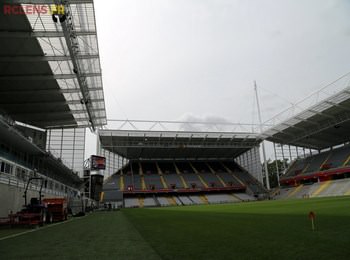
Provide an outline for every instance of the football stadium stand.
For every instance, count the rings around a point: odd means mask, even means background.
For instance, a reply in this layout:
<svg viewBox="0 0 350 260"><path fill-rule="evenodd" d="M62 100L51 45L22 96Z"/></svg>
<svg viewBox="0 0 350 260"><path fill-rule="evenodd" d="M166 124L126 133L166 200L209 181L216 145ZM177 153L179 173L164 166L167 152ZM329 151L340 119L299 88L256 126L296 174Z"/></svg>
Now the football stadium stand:
<svg viewBox="0 0 350 260"><path fill-rule="evenodd" d="M17 212L23 205L23 188L30 177L40 177L45 180L42 192L45 197L59 197L74 198L79 196L83 182L74 166L78 165L83 168L84 153L83 148L76 152L75 146L84 147L86 127L94 130L106 124L106 116L103 91L93 3L72 0L64 2L65 14L35 13L28 15L10 15L0 11L0 87L0 205L0 217L5 216L10 212ZM40 184L34 181L29 187L28 191L29 197L37 196ZM18 8L25 8L26 4L40 3L36 1L7 1L8 4L16 4ZM73 133L73 138L78 137L75 133L77 128L81 134L78 139L71 139L63 135L69 128ZM50 146L50 141L53 146L62 147L57 155ZM61 139L55 139L54 131L62 132ZM70 158L71 164L64 160L65 156ZM4 3L0 3L0 7L3 11ZM66 147L69 142L73 147ZM79 157L74 158L79 152Z"/></svg>
<svg viewBox="0 0 350 260"><path fill-rule="evenodd" d="M304 154L298 154L298 148L296 158L280 177L280 185L283 187L277 191L276 198L304 198L326 196L349 195L349 188L348 184L350 175L350 149L348 132L350 127L350 87L348 86L336 92L331 88L329 92L333 94L291 117L279 123L274 125L262 133L263 137L272 142L280 145L283 150L283 145L289 146L289 153L291 156L291 146L300 147ZM326 89L322 89L318 92L314 93L311 97L318 95ZM309 154L305 154L305 150L309 150ZM326 87L332 88L332 84ZM291 111L286 111L287 115ZM284 156L283 160L287 160Z"/></svg>
<svg viewBox="0 0 350 260"><path fill-rule="evenodd" d="M311 155L305 158L299 158L294 161L287 171L285 176L281 180L281 184L286 185L295 185L295 184L312 182L323 181L342 178L348 178L350 175L350 168L348 164L350 155L350 148L349 144L344 146L325 151L315 155Z"/></svg>
<svg viewBox="0 0 350 260"><path fill-rule="evenodd" d="M255 134L245 134L242 139L238 133L222 133L218 136L214 133L159 132L153 131L148 132L116 130L99 130L100 148L112 151L128 159L127 163L108 178L105 183L104 193L120 191L123 195L125 207L145 207L223 203L255 200L267 193L261 183L232 159L257 145L260 141ZM181 139L180 134L185 135Z"/></svg>
<svg viewBox="0 0 350 260"><path fill-rule="evenodd" d="M110 196L112 192L121 191L124 195L125 199L132 197L139 198L125 203L125 207L136 207L180 205L186 205L210 203L218 203L256 200L255 195L265 191L262 187L252 176L246 177L249 173L245 172L233 161L166 161L159 162L150 160L146 161L130 162L107 180L104 186L104 192ZM226 172L223 170L219 173L223 176L222 182L218 179L215 170L213 173L201 171L197 169L216 169L216 167L210 165L228 165L232 170ZM160 176L157 171L157 163L164 169L164 185L162 182ZM167 166L171 169L178 168L179 173L169 173ZM246 192L248 185L250 188L252 196L241 192ZM172 194L169 196L164 196L164 194ZM148 197L151 193L154 197ZM125 180L122 185L121 179ZM239 193L232 195L235 192ZM211 192L214 194L207 194ZM186 194L191 193L191 195Z"/></svg>
<svg viewBox="0 0 350 260"><path fill-rule="evenodd" d="M278 199L301 198L323 197L340 196L350 195L350 179L340 179L336 180L332 180L305 185L302 184L295 187L289 187L281 189L279 194L274 198Z"/></svg>

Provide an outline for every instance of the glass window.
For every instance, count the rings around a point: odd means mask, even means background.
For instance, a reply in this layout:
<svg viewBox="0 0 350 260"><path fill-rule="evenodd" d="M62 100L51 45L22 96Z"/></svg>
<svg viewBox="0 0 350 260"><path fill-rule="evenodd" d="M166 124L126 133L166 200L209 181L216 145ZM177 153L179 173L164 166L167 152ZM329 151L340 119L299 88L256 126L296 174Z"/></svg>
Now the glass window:
<svg viewBox="0 0 350 260"><path fill-rule="evenodd" d="M5 163L1 161L0 164L0 172L5 172Z"/></svg>
<svg viewBox="0 0 350 260"><path fill-rule="evenodd" d="M21 168L20 167L16 167L15 174L17 178L21 179Z"/></svg>

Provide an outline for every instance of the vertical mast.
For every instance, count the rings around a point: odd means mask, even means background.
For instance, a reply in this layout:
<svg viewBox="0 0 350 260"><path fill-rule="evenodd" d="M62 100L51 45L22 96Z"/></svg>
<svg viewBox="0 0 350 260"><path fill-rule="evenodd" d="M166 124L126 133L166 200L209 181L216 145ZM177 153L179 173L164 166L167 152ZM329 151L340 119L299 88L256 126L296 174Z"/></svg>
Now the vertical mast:
<svg viewBox="0 0 350 260"><path fill-rule="evenodd" d="M267 190L270 190L269 174L268 169L266 158L266 154L264 140L262 142L262 148L264 164L265 174L266 182L266 186ZM263 131L261 114L260 107L259 99L258 97L256 81L254 81L254 86L255 94L256 98L257 106L259 121L260 133L264 132Z"/></svg>

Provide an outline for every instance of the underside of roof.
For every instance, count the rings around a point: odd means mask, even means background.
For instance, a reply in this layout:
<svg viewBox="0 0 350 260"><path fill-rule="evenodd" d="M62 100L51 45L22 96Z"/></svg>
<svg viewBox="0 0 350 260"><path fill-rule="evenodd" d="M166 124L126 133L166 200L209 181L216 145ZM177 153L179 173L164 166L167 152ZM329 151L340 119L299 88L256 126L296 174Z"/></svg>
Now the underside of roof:
<svg viewBox="0 0 350 260"><path fill-rule="evenodd" d="M350 87L348 87L298 114L270 128L261 135L268 140L277 143L286 144L320 150L350 141Z"/></svg>
<svg viewBox="0 0 350 260"><path fill-rule="evenodd" d="M20 3L51 4L55 2L46 0L24 1L6 1L0 5L0 86L0 113L10 116L12 119L42 128L80 127L89 127L94 128L106 124L106 116L103 92L93 5L92 1L65 1L64 9L66 17L64 21L55 21L50 13L21 14L4 14L4 5L14 6ZM20 6L25 10L28 5L24 4Z"/></svg>
<svg viewBox="0 0 350 260"><path fill-rule="evenodd" d="M98 134L101 148L108 150L130 160L149 159L231 159L236 157L258 145L261 141L257 134L253 133L246 133L194 132L149 131L100 130Z"/></svg>

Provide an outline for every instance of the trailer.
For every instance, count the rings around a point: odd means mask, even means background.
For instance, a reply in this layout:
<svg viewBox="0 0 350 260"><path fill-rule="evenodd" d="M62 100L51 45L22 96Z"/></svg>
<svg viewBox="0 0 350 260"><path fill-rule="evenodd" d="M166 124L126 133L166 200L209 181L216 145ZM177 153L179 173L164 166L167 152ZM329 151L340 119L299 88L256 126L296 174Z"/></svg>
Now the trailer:
<svg viewBox="0 0 350 260"><path fill-rule="evenodd" d="M49 213L52 217L52 221L55 222L67 220L68 216L67 202L66 198L45 198L43 201L46 206Z"/></svg>

